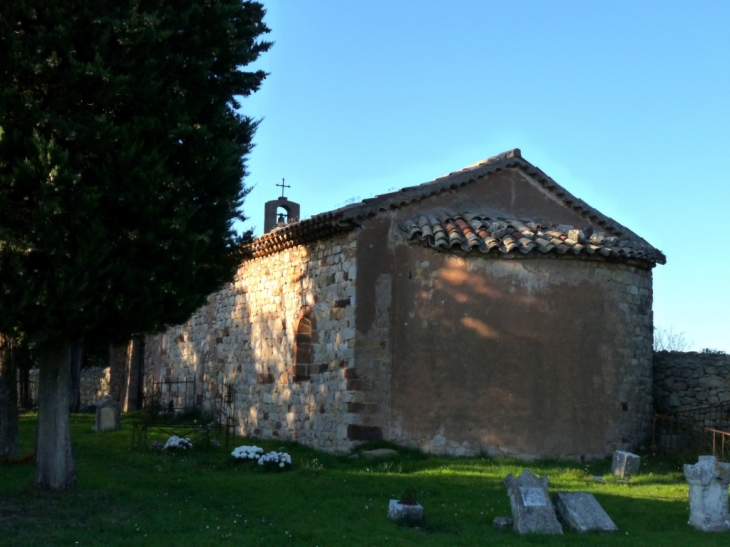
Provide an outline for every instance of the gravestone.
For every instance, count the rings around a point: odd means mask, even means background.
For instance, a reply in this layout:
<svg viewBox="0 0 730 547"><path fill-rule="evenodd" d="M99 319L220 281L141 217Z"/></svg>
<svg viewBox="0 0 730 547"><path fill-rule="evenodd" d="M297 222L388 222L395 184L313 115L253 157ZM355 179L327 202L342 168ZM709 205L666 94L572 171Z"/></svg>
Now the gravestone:
<svg viewBox="0 0 730 547"><path fill-rule="evenodd" d="M620 478L626 478L635 475L639 473L641 459L638 455L628 452L618 450L614 452L611 471L614 475Z"/></svg>
<svg viewBox="0 0 730 547"><path fill-rule="evenodd" d="M504 484L510 499L513 522L513 529L520 534L534 533L563 534L562 527L558 521L548 493L548 480L546 476L539 478L528 470L524 470L517 479L511 474L504 479Z"/></svg>
<svg viewBox="0 0 730 547"><path fill-rule="evenodd" d="M554 503L558 518L567 528L578 533L593 532L614 532L619 530L591 493L583 492L557 492L554 497Z"/></svg>
<svg viewBox="0 0 730 547"><path fill-rule="evenodd" d="M120 406L109 396L105 396L96 403L96 424L95 431L98 432L112 431L120 429Z"/></svg>
<svg viewBox="0 0 730 547"><path fill-rule="evenodd" d="M730 481L730 463L719 463L714 456L699 456L699 462L693 465L689 464L684 464L684 474L689 484L690 514L689 525L703 531L723 531L730 530L730 517L728 513L728 485Z"/></svg>
<svg viewBox="0 0 730 547"><path fill-rule="evenodd" d="M392 521L399 523L414 524L420 522L423 516L423 508L419 503L411 504L402 504L399 500L391 499L389 505L388 514L388 518Z"/></svg>

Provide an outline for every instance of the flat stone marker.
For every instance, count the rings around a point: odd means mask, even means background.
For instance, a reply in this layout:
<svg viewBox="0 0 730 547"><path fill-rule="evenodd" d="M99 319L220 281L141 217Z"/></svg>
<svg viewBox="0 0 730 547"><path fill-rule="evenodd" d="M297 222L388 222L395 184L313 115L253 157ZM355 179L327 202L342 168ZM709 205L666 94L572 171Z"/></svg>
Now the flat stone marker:
<svg viewBox="0 0 730 547"><path fill-rule="evenodd" d="M558 518L567 528L578 533L595 532L614 532L619 530L591 493L583 492L557 492L553 499Z"/></svg>
<svg viewBox="0 0 730 547"><path fill-rule="evenodd" d="M635 475L639 473L641 459L638 455L625 451L618 450L614 452L611 471L614 475L620 478L624 478Z"/></svg>
<svg viewBox="0 0 730 547"><path fill-rule="evenodd" d="M378 459L396 457L398 456L398 452L396 450L383 448L384 449L376 449L364 451L361 454L363 458L367 458Z"/></svg>
<svg viewBox="0 0 730 547"><path fill-rule="evenodd" d="M539 478L528 470L524 470L516 479L511 473L503 480L510 500L513 522L513 529L520 534L536 533L555 534L562 534L563 530L558 520L548 494L548 480L546 476Z"/></svg>
<svg viewBox="0 0 730 547"><path fill-rule="evenodd" d="M689 464L684 464L684 474L689 484L690 514L689 525L703 531L723 531L730 530L730 517L728 513L728 485L730 481L730 464L718 462L714 456L699 456L699 462L693 465Z"/></svg>
<svg viewBox="0 0 730 547"><path fill-rule="evenodd" d="M120 409L118 404L107 395L97 402L96 407L96 432L101 432L118 430L121 426L120 419Z"/></svg>
<svg viewBox="0 0 730 547"><path fill-rule="evenodd" d="M389 505L388 514L388 518L392 521L399 523L409 523L413 524L421 521L423 516L423 507L419 504L403 504L398 501L400 500L391 499Z"/></svg>

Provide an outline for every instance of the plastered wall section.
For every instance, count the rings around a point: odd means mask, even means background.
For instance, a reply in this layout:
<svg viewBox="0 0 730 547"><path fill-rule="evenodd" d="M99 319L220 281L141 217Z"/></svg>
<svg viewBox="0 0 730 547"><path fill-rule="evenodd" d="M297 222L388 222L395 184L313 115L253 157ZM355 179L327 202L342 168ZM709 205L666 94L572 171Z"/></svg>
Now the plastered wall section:
<svg viewBox="0 0 730 547"><path fill-rule="evenodd" d="M661 351L654 353L654 398L656 411L662 413L671 413L730 403L730 355L709 353Z"/></svg>
<svg viewBox="0 0 730 547"><path fill-rule="evenodd" d="M400 249L393 280L392 325L393 346L390 417L383 433L387 439L438 454L469 455L485 453L495 456L587 458L602 457L617 449L633 449L643 444L650 432L652 408L652 270L630 264L565 257L549 257L504 259L453 255L413 246Z"/></svg>
<svg viewBox="0 0 730 547"><path fill-rule="evenodd" d="M352 233L304 246L299 246L264 257L245 261L237 272L234 282L209 297L207 304L195 313L187 323L145 340L146 390L154 380L164 382L166 378L196 378L198 404L211 412L231 412L238 434L268 438L292 439L316 448L334 452L348 452L354 441L348 438L348 426L359 417L347 408L357 397L347 379L354 375L355 361L356 251L356 233ZM295 355L296 325L306 315L312 323L310 362L297 366ZM230 385L234 390L232 406L222 405L223 384Z"/></svg>

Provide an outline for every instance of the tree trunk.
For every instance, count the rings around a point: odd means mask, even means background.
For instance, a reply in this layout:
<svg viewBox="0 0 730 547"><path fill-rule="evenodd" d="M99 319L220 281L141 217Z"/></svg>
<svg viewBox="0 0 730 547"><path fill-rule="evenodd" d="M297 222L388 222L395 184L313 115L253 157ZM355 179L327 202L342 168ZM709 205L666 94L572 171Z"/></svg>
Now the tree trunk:
<svg viewBox="0 0 730 547"><path fill-rule="evenodd" d="M6 458L18 452L18 408L16 374L16 368L14 364L12 344L10 338L0 334L0 459Z"/></svg>
<svg viewBox="0 0 730 547"><path fill-rule="evenodd" d="M38 421L36 451L35 484L40 487L56 490L62 490L74 488L76 484L76 470L71 445L69 410L71 399L71 391L70 387L71 373L70 343L65 340L58 342L49 342L40 349L39 355L40 359Z"/></svg>
<svg viewBox="0 0 730 547"><path fill-rule="evenodd" d="M70 412L78 413L80 409L80 393L81 371L81 366L83 354L83 345L80 338L71 342L71 399Z"/></svg>

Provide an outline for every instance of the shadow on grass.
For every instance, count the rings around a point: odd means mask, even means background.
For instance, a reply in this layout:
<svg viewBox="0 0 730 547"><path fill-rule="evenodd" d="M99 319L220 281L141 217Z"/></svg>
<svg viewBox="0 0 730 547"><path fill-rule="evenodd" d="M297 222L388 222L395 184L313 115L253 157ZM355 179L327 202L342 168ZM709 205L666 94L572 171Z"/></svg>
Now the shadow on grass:
<svg viewBox="0 0 730 547"><path fill-rule="evenodd" d="M607 477L604 483L594 482L594 475L605 475L610 468L610 460L589 463L541 461L527 462L481 458L451 458L430 456L382 442L359 448L395 448L397 456L379 461L327 454L290 442L239 438L228 451L214 448L177 453L142 452L131 448L131 420L124 418L120 432L92 433L93 415L72 416L72 438L79 476L79 490L64 495L32 491L32 466L0 466L0 546L7 537L13 538L9 545L119 545L218 545L225 542L253 545L339 546L404 545L618 545L625 547L643 545L704 546L726 545L728 536L700 534L688 527L687 488L680 473L648 458L640 475L623 484ZM491 528L494 517L510 515L510 505L502 483L507 473L518 474L524 469L549 476L551 493L557 490L587 491L593 493L621 531L611 535L520 536ZM291 472L265 473L253 466L233 464L230 454L232 447L253 443L265 449L289 452L295 462ZM424 521L417 529L399 526L387 520L388 501L399 497L408 488L413 488L424 510ZM31 449L35 425L33 417L20 421L24 446Z"/></svg>

